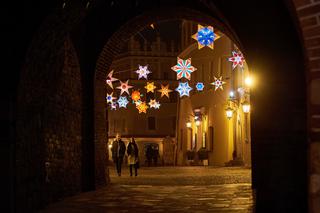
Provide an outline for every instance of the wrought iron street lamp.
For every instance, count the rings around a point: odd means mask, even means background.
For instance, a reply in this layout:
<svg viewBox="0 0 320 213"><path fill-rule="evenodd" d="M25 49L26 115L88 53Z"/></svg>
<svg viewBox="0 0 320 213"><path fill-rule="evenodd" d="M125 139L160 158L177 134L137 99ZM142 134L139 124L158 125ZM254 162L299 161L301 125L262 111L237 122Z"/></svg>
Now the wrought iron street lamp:
<svg viewBox="0 0 320 213"><path fill-rule="evenodd" d="M228 119L231 119L233 115L233 110L230 106L226 108L226 115Z"/></svg>
<svg viewBox="0 0 320 213"><path fill-rule="evenodd" d="M192 126L192 124L189 120L186 124L187 128L191 128Z"/></svg>
<svg viewBox="0 0 320 213"><path fill-rule="evenodd" d="M244 113L249 113L250 111L250 103L246 101L242 103L242 108Z"/></svg>

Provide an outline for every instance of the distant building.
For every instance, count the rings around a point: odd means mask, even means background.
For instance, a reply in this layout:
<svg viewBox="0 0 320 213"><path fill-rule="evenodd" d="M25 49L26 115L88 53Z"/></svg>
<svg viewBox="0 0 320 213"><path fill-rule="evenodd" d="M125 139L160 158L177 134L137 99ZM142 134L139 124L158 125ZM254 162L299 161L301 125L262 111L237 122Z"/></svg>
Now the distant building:
<svg viewBox="0 0 320 213"><path fill-rule="evenodd" d="M150 42L142 39L144 37L138 35L131 37L126 48L118 56L113 62L110 68L114 70L114 76L122 81L129 79L129 85L135 86L130 91L130 95L133 90L139 90L142 95L141 100L148 102L154 98L161 103L160 109L152 109L148 108L147 113L139 113L132 101L128 104L127 109L119 108L116 110L112 110L108 106L108 125L109 145L117 133L121 134L122 139L127 143L131 137L134 137L139 146L140 152L141 164L145 164L145 152L148 145L158 148L160 156L158 160L158 164L162 164L163 156L163 139L170 137L174 142L176 130L177 94L174 90L177 87L176 74L170 69L176 62L179 51L179 46L171 42L161 40L159 34L156 34L155 41ZM144 66L148 65L148 68L152 73L148 75L148 80L142 79L138 80L138 74L134 72L138 69L138 65ZM161 93L157 90L161 89L161 84L165 85L170 84L170 89L174 91L170 93L170 98L164 97L160 97ZM154 93L146 93L145 84L151 81L155 83L156 88ZM114 87L114 96L119 97L121 91L115 88L120 84L115 82ZM110 87L107 91L111 92ZM131 100L127 94L128 100Z"/></svg>
<svg viewBox="0 0 320 213"><path fill-rule="evenodd" d="M241 103L244 103L245 94L240 94L237 90L241 92L244 87L244 77L249 74L246 66L242 72L239 68L232 69L232 63L228 59L235 47L231 40L226 36L221 33L221 38L215 41L214 50L206 47L199 50L196 41L189 38L197 31L197 24L184 20L183 25L181 38L183 50L178 56L184 59L192 58L192 65L198 69L191 74L190 86L193 87L189 97L184 97L179 99L178 121L177 134L177 165L214 165L218 166L231 165L244 165L251 166L250 118L249 114L243 112ZM214 92L214 86L210 84L214 81L214 77L218 78L222 75L222 80L226 82L223 86L223 90L218 89ZM205 86L202 92L196 91L195 86L197 82L203 82ZM226 116L226 109L229 105L233 110L233 116L229 120ZM234 98L232 101L228 100L230 91L234 91ZM197 154L199 150L203 150L203 155L206 160L201 160L201 155Z"/></svg>

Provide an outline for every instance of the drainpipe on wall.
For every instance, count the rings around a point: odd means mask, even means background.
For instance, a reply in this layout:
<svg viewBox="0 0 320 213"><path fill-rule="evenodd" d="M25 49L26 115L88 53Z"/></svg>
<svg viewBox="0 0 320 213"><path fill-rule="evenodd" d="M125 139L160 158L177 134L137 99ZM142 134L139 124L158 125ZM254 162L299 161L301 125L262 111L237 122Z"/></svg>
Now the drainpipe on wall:
<svg viewBox="0 0 320 213"><path fill-rule="evenodd" d="M175 146L175 153L174 166L178 165L177 164L177 159L178 145L179 141L178 143L179 136L178 138L179 130L179 126L180 110L180 99L179 96L177 101L176 120L176 126L175 141L176 141Z"/></svg>

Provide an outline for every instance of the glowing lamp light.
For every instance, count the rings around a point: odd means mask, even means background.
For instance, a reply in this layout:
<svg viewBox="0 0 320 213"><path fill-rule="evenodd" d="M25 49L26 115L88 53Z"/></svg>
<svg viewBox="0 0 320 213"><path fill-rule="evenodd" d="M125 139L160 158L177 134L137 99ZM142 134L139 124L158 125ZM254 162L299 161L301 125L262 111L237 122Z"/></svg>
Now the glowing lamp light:
<svg viewBox="0 0 320 213"><path fill-rule="evenodd" d="M235 95L233 91L230 91L229 93L229 97L232 98L234 98L234 94Z"/></svg>
<svg viewBox="0 0 320 213"><path fill-rule="evenodd" d="M192 125L190 121L189 120L186 124L187 127L190 128L191 128Z"/></svg>
<svg viewBox="0 0 320 213"><path fill-rule="evenodd" d="M228 119L231 119L233 115L233 111L231 107L228 107L226 110L226 115Z"/></svg>
<svg viewBox="0 0 320 213"><path fill-rule="evenodd" d="M195 122L196 126L200 126L201 122L201 121L198 120Z"/></svg>
<svg viewBox="0 0 320 213"><path fill-rule="evenodd" d="M251 106L250 106L249 102L245 102L242 104L243 112L245 113L249 113L250 111Z"/></svg>
<svg viewBox="0 0 320 213"><path fill-rule="evenodd" d="M249 76L245 78L245 85L248 87L252 87L253 83L253 79Z"/></svg>
<svg viewBox="0 0 320 213"><path fill-rule="evenodd" d="M107 146L111 149L112 148L112 144L110 144Z"/></svg>

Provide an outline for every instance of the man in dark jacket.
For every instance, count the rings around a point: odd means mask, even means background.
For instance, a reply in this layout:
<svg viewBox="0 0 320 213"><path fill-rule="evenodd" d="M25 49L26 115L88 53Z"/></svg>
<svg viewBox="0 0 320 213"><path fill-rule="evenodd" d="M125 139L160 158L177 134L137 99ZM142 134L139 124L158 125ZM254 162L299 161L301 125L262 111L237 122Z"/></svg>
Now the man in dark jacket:
<svg viewBox="0 0 320 213"><path fill-rule="evenodd" d="M115 163L118 176L121 176L121 168L126 149L124 142L121 139L119 133L118 135L117 133L116 138L113 142L112 147L112 154L113 162Z"/></svg>

